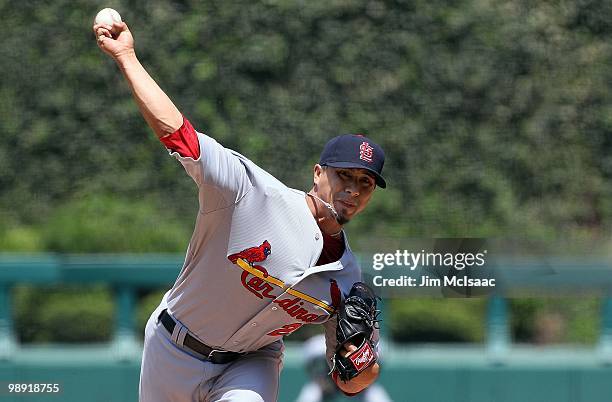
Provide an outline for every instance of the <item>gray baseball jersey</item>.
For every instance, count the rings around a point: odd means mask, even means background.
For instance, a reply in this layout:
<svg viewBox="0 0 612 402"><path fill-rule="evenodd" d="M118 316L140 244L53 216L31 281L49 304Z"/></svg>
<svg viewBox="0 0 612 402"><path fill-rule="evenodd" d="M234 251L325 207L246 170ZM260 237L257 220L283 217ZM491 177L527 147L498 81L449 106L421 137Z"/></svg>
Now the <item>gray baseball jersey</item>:
<svg viewBox="0 0 612 402"><path fill-rule="evenodd" d="M173 153L198 186L200 209L183 268L167 299L169 312L205 344L227 350L240 352L255 350L291 333L304 324L326 322L334 310L334 292L339 290L347 294L353 283L360 280L360 270L347 241L344 254L339 261L315 267L323 246L322 234L306 202L304 192L289 188L239 153L227 149L208 136L198 133L201 155L198 161Z"/></svg>
<svg viewBox="0 0 612 402"><path fill-rule="evenodd" d="M157 388L155 377L162 377L168 373L159 372L159 364L175 353L167 349L169 339L175 342L188 333L213 348L239 352L261 350L260 363L279 350L270 347L305 324L325 323L329 352L335 348L335 320L329 320L340 301L340 292L347 294L354 283L360 280L360 270L346 239L344 255L338 261L319 266L315 266L323 247L323 236L307 204L305 192L289 188L239 153L227 149L208 136L197 132L201 155L198 161L171 151L198 186L199 211L183 267L173 287L166 295L147 325L141 377L141 399L164 400L163 394L171 386L166 379L166 388ZM256 381L254 387L261 386L262 392L276 392L271 388L277 380L281 354L274 355L278 362L267 371L256 364L258 353L241 363L233 363L231 367L240 367L240 374L251 375L254 370L267 379L265 386ZM164 307L181 327L168 337L156 322L154 316ZM193 370L193 384L205 384L200 368ZM226 371L224 375L230 378L242 378ZM235 400L247 400L244 393ZM183 372L181 382L190 376ZM177 383L176 388L185 388L184 384ZM185 367L195 363L186 360Z"/></svg>

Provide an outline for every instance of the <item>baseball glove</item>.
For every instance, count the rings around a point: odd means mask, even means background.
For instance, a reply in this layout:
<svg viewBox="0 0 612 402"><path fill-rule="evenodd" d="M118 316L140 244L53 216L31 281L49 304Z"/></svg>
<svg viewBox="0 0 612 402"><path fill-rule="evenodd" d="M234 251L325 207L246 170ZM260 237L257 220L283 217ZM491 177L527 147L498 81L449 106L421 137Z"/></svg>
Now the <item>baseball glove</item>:
<svg viewBox="0 0 612 402"><path fill-rule="evenodd" d="M372 289L362 282L357 282L352 287L347 297L338 309L337 326L336 330L337 346L333 359L332 372L337 372L338 377L345 382L350 380L377 361L372 341L372 335L379 321L377 317L380 312L376 309L377 305L377 298ZM347 356L343 358L341 351L348 342L354 345L358 348Z"/></svg>

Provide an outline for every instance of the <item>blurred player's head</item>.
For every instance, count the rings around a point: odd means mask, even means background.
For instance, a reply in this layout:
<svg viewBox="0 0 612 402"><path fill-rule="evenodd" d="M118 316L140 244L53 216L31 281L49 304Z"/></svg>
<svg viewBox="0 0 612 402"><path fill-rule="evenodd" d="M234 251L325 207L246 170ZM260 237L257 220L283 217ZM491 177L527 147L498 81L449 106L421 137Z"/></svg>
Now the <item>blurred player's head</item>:
<svg viewBox="0 0 612 402"><path fill-rule="evenodd" d="M305 361L305 367L311 380L318 384L323 395L331 395L335 394L337 390L335 385L328 374L330 370L330 368L326 360L326 352L325 335L317 335L308 339L304 344L303 349Z"/></svg>
<svg viewBox="0 0 612 402"><path fill-rule="evenodd" d="M349 221L366 207L376 186L386 188L386 182L382 175L385 155L381 147L365 136L353 134L345 134L332 139L325 145L318 164L314 168L314 192L322 199L330 204L336 212L336 219L341 226Z"/></svg>

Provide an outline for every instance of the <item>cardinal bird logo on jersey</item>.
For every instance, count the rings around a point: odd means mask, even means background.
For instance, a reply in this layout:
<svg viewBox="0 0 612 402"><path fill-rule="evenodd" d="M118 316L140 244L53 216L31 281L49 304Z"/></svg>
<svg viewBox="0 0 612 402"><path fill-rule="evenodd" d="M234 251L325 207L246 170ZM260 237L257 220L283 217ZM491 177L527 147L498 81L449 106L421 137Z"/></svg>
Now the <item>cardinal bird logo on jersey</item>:
<svg viewBox="0 0 612 402"><path fill-rule="evenodd" d="M260 246L252 247L243 250L237 253L232 254L227 257L231 262L235 264L238 259L242 259L249 263L251 266L255 266L254 263L261 262L265 260L271 253L271 245L266 239Z"/></svg>
<svg viewBox="0 0 612 402"><path fill-rule="evenodd" d="M266 240L259 246L251 247L230 255L227 257L231 262L240 266L241 265L237 263L240 259L244 265L245 261L250 266L261 272L263 276L263 280L256 276L252 276L246 269L241 275L241 282L246 289L261 299L266 298L274 299L276 297L272 292L274 287L265 281L269 276L268 271L262 266L255 263L264 262L271 253L271 244Z"/></svg>

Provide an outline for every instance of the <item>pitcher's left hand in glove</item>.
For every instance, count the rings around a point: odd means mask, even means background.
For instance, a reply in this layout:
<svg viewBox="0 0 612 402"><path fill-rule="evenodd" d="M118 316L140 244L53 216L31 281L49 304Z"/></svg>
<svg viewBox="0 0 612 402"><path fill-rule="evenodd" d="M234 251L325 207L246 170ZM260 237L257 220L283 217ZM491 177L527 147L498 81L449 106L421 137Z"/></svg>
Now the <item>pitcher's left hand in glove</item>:
<svg viewBox="0 0 612 402"><path fill-rule="evenodd" d="M376 355L372 341L372 335L378 321L377 298L372 289L362 282L357 282L352 287L349 294L340 307L338 311L336 334L337 346L333 359L333 367L332 371L336 371L340 380L347 382L358 375L367 368L376 362ZM341 352L348 343L358 348L344 358Z"/></svg>

